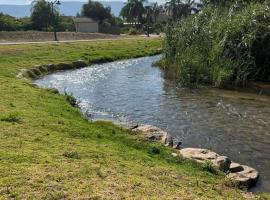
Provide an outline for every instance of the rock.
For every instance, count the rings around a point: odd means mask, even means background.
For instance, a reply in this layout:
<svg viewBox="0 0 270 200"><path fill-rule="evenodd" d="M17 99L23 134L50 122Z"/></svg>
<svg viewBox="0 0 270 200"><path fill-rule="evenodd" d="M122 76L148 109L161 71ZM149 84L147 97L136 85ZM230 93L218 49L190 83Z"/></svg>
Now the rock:
<svg viewBox="0 0 270 200"><path fill-rule="evenodd" d="M177 157L179 155L177 153L173 153L171 154L173 157Z"/></svg>
<svg viewBox="0 0 270 200"><path fill-rule="evenodd" d="M73 69L74 68L72 64L66 63L60 63L56 65L56 70L64 70Z"/></svg>
<svg viewBox="0 0 270 200"><path fill-rule="evenodd" d="M224 172L227 172L228 171L230 167L231 161L228 157L224 156L218 156L215 160L214 158L213 165L217 167L218 167L218 169Z"/></svg>
<svg viewBox="0 0 270 200"><path fill-rule="evenodd" d="M37 75L31 70L27 70L25 74L25 76L32 79L36 79L37 77Z"/></svg>
<svg viewBox="0 0 270 200"><path fill-rule="evenodd" d="M182 142L180 141L174 141L173 144L173 148L176 149L180 149L182 144Z"/></svg>
<svg viewBox="0 0 270 200"><path fill-rule="evenodd" d="M221 156L218 154L212 151L206 149L194 148L185 148L180 150L180 154L185 158L191 159L195 161L200 163L204 163L208 161L211 161L213 164L213 166L218 168L219 170L224 171L228 171L231 162L229 158L225 156Z"/></svg>
<svg viewBox="0 0 270 200"><path fill-rule="evenodd" d="M150 125L141 125L134 129L132 129L132 131L137 132L139 132L143 134L147 139L155 141L162 141L167 134L165 131L163 131L157 127Z"/></svg>
<svg viewBox="0 0 270 200"><path fill-rule="evenodd" d="M49 64L45 67L47 67L47 71L50 72L54 72L56 69L56 65L54 64Z"/></svg>
<svg viewBox="0 0 270 200"><path fill-rule="evenodd" d="M162 143L166 146L174 147L173 146L173 138L170 134L166 133L162 139Z"/></svg>
<svg viewBox="0 0 270 200"><path fill-rule="evenodd" d="M17 76L17 78L22 78L27 77L27 71L29 70L25 69L24 69L20 70L20 71Z"/></svg>
<svg viewBox="0 0 270 200"><path fill-rule="evenodd" d="M82 60L79 60L72 62L72 65L76 68L82 68L88 66L86 62Z"/></svg>
<svg viewBox="0 0 270 200"><path fill-rule="evenodd" d="M37 66L37 67L42 74L43 74L47 73L47 69L46 66L42 65L41 65Z"/></svg>
<svg viewBox="0 0 270 200"><path fill-rule="evenodd" d="M39 70L38 68L34 68L30 69L36 76L37 77L41 76L42 74Z"/></svg>
<svg viewBox="0 0 270 200"><path fill-rule="evenodd" d="M185 149L181 149L180 152L181 154L184 158L193 159L199 162L203 162L207 160L215 160L213 159L217 158L218 154L216 154L216 153L206 149L194 148L183 148Z"/></svg>
<svg viewBox="0 0 270 200"><path fill-rule="evenodd" d="M244 170L243 166L238 163L232 162L230 165L229 171L232 173L240 172Z"/></svg>
<svg viewBox="0 0 270 200"><path fill-rule="evenodd" d="M239 185L240 186L248 187L249 188L253 186L257 183L259 177L259 173L253 168L248 166L242 165L243 169L242 171L233 173L229 173L227 176L228 178L233 180L237 182Z"/></svg>
<svg viewBox="0 0 270 200"><path fill-rule="evenodd" d="M156 53L160 54L161 52L162 54L162 48L157 48L156 51Z"/></svg>
<svg viewBox="0 0 270 200"><path fill-rule="evenodd" d="M134 125L129 129L133 130L139 127L139 125L137 124L135 125Z"/></svg>

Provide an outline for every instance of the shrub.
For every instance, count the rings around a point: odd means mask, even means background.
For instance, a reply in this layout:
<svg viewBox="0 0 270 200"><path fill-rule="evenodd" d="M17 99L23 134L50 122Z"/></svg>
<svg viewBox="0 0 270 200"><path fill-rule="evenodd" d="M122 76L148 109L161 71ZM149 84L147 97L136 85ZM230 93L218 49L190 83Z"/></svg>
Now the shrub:
<svg viewBox="0 0 270 200"><path fill-rule="evenodd" d="M136 35L137 34L137 30L134 28L130 28L128 31L128 35Z"/></svg>
<svg viewBox="0 0 270 200"><path fill-rule="evenodd" d="M223 86L229 83L245 85L250 80L270 81L270 71L269 67L270 61L270 10L266 1L263 3L248 3L238 4L240 3L232 3L221 6L211 4L207 6L199 13L172 25L168 25L166 29L166 36L163 47L165 53L163 65L165 70L168 74L172 74L177 81L184 85L191 85L201 83L211 84L214 86Z"/></svg>

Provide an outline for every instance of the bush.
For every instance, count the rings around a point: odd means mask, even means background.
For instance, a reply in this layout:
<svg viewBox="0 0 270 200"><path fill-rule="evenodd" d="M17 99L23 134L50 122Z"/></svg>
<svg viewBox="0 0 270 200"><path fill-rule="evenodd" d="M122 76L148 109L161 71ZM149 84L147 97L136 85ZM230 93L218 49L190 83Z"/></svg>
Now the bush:
<svg viewBox="0 0 270 200"><path fill-rule="evenodd" d="M128 31L128 35L137 35L137 30L134 28L130 28Z"/></svg>
<svg viewBox="0 0 270 200"><path fill-rule="evenodd" d="M234 3L224 6L213 5L211 4L207 6L199 13L181 21L174 25L167 26L166 31L166 36L164 44L164 68L169 74L173 74L175 79L183 85L191 85L201 83L211 84L214 86L223 86L228 84L245 85L249 80L270 81L270 47L270 10L265 0L265 3L246 3L240 4Z"/></svg>

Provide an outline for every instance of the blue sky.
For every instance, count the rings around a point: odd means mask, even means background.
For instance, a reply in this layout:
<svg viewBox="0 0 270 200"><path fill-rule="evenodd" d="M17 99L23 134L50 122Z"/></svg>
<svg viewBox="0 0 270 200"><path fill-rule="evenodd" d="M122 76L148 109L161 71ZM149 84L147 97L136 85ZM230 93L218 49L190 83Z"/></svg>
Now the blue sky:
<svg viewBox="0 0 270 200"><path fill-rule="evenodd" d="M0 0L0 4L11 4L15 5L13 4L17 5L30 4L32 0ZM74 1L85 2L88 0L60 0L63 1ZM114 1L112 0L101 0L104 1ZM114 0L117 1L125 1L123 0Z"/></svg>

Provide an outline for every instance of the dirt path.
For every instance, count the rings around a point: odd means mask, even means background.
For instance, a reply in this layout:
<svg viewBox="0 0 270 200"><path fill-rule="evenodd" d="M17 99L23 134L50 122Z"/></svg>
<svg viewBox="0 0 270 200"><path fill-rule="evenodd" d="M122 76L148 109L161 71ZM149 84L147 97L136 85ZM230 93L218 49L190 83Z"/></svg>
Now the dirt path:
<svg viewBox="0 0 270 200"><path fill-rule="evenodd" d="M19 32L0 32L0 45L8 45L29 44L54 43L80 42L90 41L105 40L126 39L132 39L140 37L147 37L144 35L137 36L121 35L116 35L97 33L85 33L65 32L61 32L57 33L57 36L59 41L54 41L54 37L52 32L23 32L17 31ZM153 37L159 37L157 36L151 35L151 39Z"/></svg>

